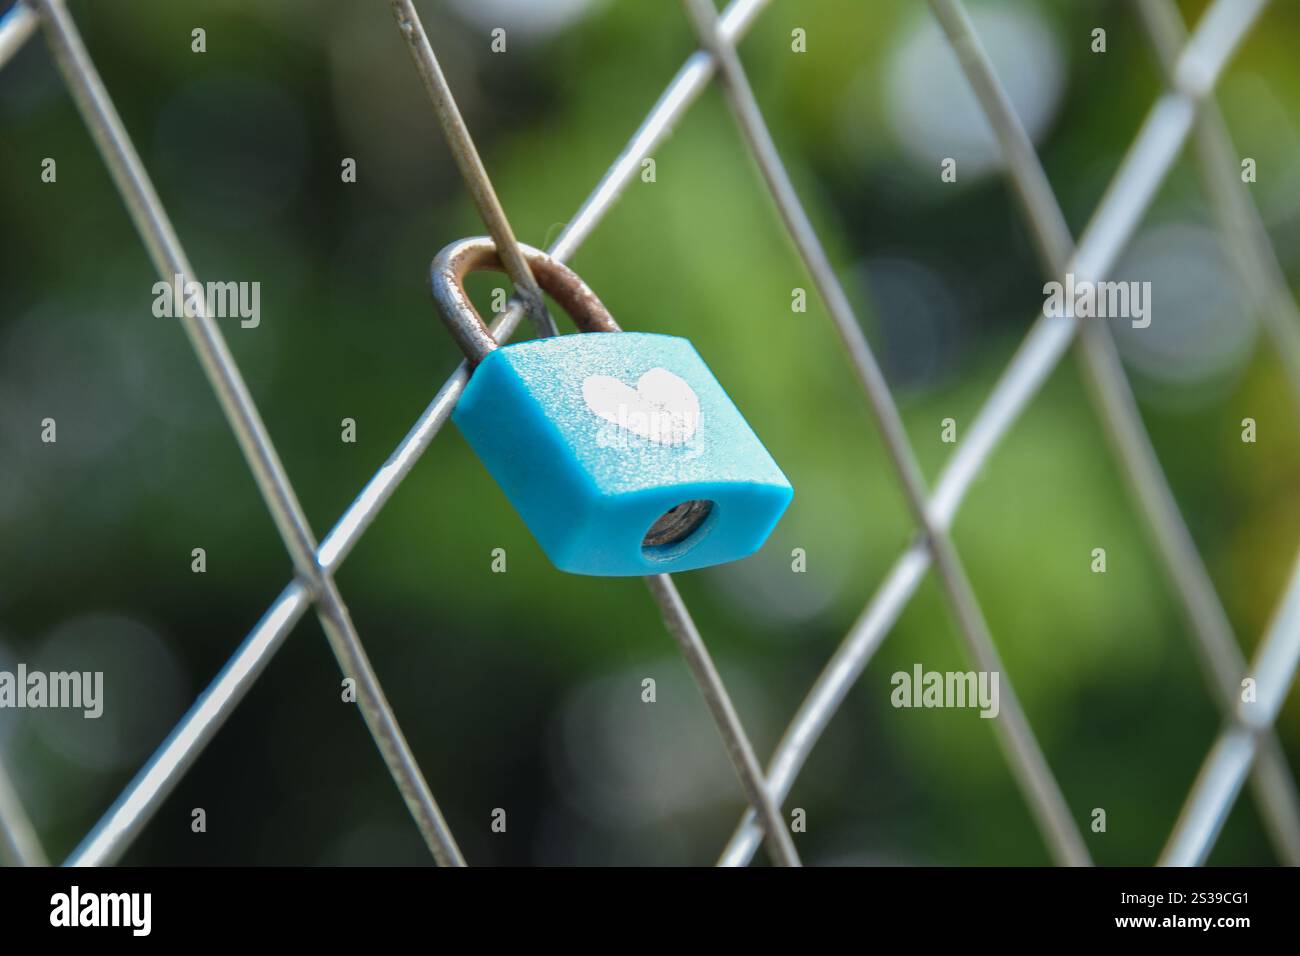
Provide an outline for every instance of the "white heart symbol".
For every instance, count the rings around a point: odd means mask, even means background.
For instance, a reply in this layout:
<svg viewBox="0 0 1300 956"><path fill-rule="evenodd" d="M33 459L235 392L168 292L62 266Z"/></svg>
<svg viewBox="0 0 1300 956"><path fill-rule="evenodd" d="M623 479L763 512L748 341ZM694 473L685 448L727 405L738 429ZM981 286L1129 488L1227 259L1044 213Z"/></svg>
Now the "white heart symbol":
<svg viewBox="0 0 1300 956"><path fill-rule="evenodd" d="M671 445L686 443L694 434L700 425L700 409L698 397L686 381L664 368L656 367L640 376L635 389L622 381L609 375L591 375L582 384L583 399L590 410L602 418L654 443Z"/></svg>

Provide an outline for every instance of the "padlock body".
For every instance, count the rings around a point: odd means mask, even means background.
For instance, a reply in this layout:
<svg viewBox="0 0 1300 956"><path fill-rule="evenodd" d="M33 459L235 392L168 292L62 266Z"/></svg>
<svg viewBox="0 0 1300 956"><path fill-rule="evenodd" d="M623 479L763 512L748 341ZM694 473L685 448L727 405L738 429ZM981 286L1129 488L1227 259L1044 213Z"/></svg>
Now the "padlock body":
<svg viewBox="0 0 1300 956"><path fill-rule="evenodd" d="M736 560L754 552L762 545L792 499L792 486L688 340L672 336L629 332L572 334L509 345L492 351L474 370L452 417L551 560L560 570L587 575L623 576L678 572ZM687 502L707 502L697 512L707 514L687 537L661 544L645 542L646 534L667 511Z"/></svg>

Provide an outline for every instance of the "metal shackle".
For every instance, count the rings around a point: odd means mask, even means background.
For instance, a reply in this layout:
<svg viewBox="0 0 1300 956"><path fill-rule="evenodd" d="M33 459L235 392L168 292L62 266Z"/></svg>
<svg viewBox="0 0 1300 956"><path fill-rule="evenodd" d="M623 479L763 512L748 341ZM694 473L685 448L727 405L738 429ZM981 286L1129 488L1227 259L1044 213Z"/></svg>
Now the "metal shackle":
<svg viewBox="0 0 1300 956"><path fill-rule="evenodd" d="M464 291L464 278L472 272L484 270L506 272L491 237L481 236L458 240L445 247L433 258L430 269L430 289L439 313L472 368L500 346ZM521 243L520 249L539 286L562 306L580 330L586 332L617 332L621 329L596 295L576 273L544 252Z"/></svg>

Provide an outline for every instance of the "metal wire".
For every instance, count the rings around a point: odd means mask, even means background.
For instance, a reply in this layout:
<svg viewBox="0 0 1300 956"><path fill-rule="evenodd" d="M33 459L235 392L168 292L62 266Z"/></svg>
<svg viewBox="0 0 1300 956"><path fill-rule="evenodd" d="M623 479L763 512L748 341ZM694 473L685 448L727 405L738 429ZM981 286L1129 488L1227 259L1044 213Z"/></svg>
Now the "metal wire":
<svg viewBox="0 0 1300 956"><path fill-rule="evenodd" d="M0 20L0 67L7 63L22 47L39 26L39 19L34 11L22 3L17 3Z"/></svg>
<svg viewBox="0 0 1300 956"><path fill-rule="evenodd" d="M105 865L116 861L164 801L253 684L310 605L308 592L297 579L288 584L215 678L67 861L68 865ZM336 571L450 415L469 376L465 364L461 363L383 466L375 474L321 543L316 559L327 573ZM499 338L522 319L523 307L518 303L492 325Z"/></svg>
<svg viewBox="0 0 1300 956"><path fill-rule="evenodd" d="M1212 582L1174 498L1147 433L1107 324L1079 319L1084 374L1124 476L1182 606L1209 689L1226 717L1232 713L1246 662ZM1074 248L1067 223L1031 142L996 75L960 0L930 0L931 6L999 142L1011 182L1049 279L1061 274ZM1256 770L1256 795L1279 856L1290 865L1300 864L1300 800L1275 733L1266 745L1267 757ZM1171 70L1177 55L1175 49L1166 63ZM1175 12L1171 0L1155 0Z"/></svg>
<svg viewBox="0 0 1300 956"><path fill-rule="evenodd" d="M735 0L717 20L711 6L688 0L705 48L691 55L549 252L563 261L585 241L640 167L702 91L719 65L734 111L794 240L828 305L858 374L923 534L900 557L813 687L777 749L764 786L744 731L677 591L668 579L647 580L705 695L752 805L762 810L778 861L798 862L778 809L816 741L933 561L979 666L1001 671L996 652L947 534L962 499L995 446L1049 375L1074 337L1074 321L1039 318L946 466L929 501L890 393L775 151L734 48L768 0ZM371 673L331 576L444 424L468 379L464 363L453 373L382 468L376 473L317 548L250 397L214 325L200 310L186 317L187 328L299 571L217 677L67 862L93 864L117 860L249 688L314 600L336 653L354 651L364 672ZM1264 0L1215 0L1169 69L1170 89L1154 106L1074 252L1068 234L1050 222L1060 212L1027 138L1017 142L1017 125L999 130L1017 192L1049 269L1098 280L1114 263L1196 123L1199 146L1203 136L1197 112ZM1202 658L1220 679L1211 683L1222 699L1241 655L1160 470L1110 341L1083 329L1085 366L1112 401L1098 400L1119 456L1197 635ZM1300 565L1251 669L1260 687L1256 704L1238 704L1195 785L1162 862L1204 859L1263 740L1265 769L1281 757L1269 732L1300 659ZM60 0L39 0L57 58L159 270L191 277L184 254ZM411 3L389 0L470 190L499 247L511 252L516 244L509 226ZM1275 309L1274 333L1293 379L1298 377L1284 319L1296 309L1257 216L1248 202L1234 211L1237 234L1248 235L1267 260L1254 281L1258 299ZM1064 824L1078 840L1077 829L1043 786L1060 793L1024 720L1025 740L1004 741L1004 749L1047 834ZM723 855L723 863L748 862L764 833L752 808ZM512 275L520 292L492 328L502 341L513 333L531 300L527 267ZM20 46L34 19L20 5L0 23L0 65ZM423 785L417 766L396 761L406 747L393 720L394 737L375 733L403 793L411 774ZM995 76L977 69L967 70L996 129L1002 116ZM12 844L25 815L0 798L0 838ZM1070 834L1057 833L1048 840L1058 861L1087 861L1069 848ZM933 0L937 15L961 11L949 0ZM428 795L435 818L420 827L445 825ZM1294 786L1282 763L1283 782L1294 797ZM1275 778L1259 789L1282 792ZM392 715L377 692L381 714Z"/></svg>
<svg viewBox="0 0 1300 956"><path fill-rule="evenodd" d="M463 179L498 250L504 265L540 335L553 336L559 332L547 308L540 289L520 250L512 228L495 191L416 10L410 0L390 0L392 11L428 94Z"/></svg>
<svg viewBox="0 0 1300 956"><path fill-rule="evenodd" d="M1177 61L1178 89L1163 95L1151 109L1064 271L1095 282L1104 276L1132 234L1188 136L1197 101L1205 95L1263 6L1262 0L1215 0ZM915 542L897 561L805 698L783 737L769 766L768 785L777 799L784 800L817 740L921 581L931 559L925 543ZM1039 316L943 470L929 504L931 519L939 529L948 530L963 498L999 440L1037 392L1068 347L1076 327L1073 320L1057 315ZM747 815L727 844L719 863L739 866L752 858L758 833Z"/></svg>
<svg viewBox="0 0 1300 956"><path fill-rule="evenodd" d="M774 861L785 866L799 866L800 861L790 832L783 821L778 803L773 800L765 785L762 769L708 651L669 574L645 577L645 581L659 606L667 628L677 642L723 737L726 749L753 810L761 815Z"/></svg>
<svg viewBox="0 0 1300 956"><path fill-rule="evenodd" d="M1298 557L1282 601L1255 656L1250 673L1255 683L1255 696L1252 700L1239 699L1229 725L1223 730L1203 764L1172 833L1160 857L1160 865L1185 866L1203 863L1217 838L1257 754L1265 730L1274 724L1300 664L1300 561Z"/></svg>
<svg viewBox="0 0 1300 956"><path fill-rule="evenodd" d="M636 131L627 145L607 170L593 191L561 233L550 250L551 254L562 261L568 258L589 236L609 208L639 171L641 161L652 153L668 136L677 122L706 87L716 68L714 57L706 51L700 50L691 55L679 70ZM724 42L736 44L749 29L759 13L771 0L733 0L720 16L719 30Z"/></svg>
<svg viewBox="0 0 1300 956"><path fill-rule="evenodd" d="M1194 147L1203 186L1224 241L1222 246L1241 277L1283 362L1296 408L1300 411L1300 313L1260 216L1241 181L1238 155L1217 102L1211 96L1201 109L1194 132ZM1186 29L1176 4L1169 0L1138 0L1137 8L1168 81L1172 80L1177 52L1186 40Z"/></svg>
<svg viewBox="0 0 1300 956"><path fill-rule="evenodd" d="M5 766L0 761L0 859L6 860L9 865L32 866L48 866L48 860L34 827L21 801Z"/></svg>
<svg viewBox="0 0 1300 956"><path fill-rule="evenodd" d="M926 487L893 396L826 253L802 205L775 146L735 49L719 39L711 0L686 0L686 5L703 44L720 63L721 77L732 111L789 232L827 306L856 373L913 516L931 550L944 591L952 607L971 657L982 670L1001 673L1000 714L994 722L1000 743L1036 819L1054 859L1060 864L1085 865L1091 861L1077 826L1038 745L994 645L968 579L947 533L932 523L926 509Z"/></svg>
<svg viewBox="0 0 1300 956"><path fill-rule="evenodd" d="M355 679L359 709L418 827L435 858L443 865L463 864L460 853L380 686L333 579L316 561L316 541L251 396L218 327L198 297L189 301L181 316L185 330L220 403L297 570L298 577L313 597L324 632L345 676ZM179 275L183 284L195 276L172 225L62 0L36 0L51 50L161 278L166 282Z"/></svg>

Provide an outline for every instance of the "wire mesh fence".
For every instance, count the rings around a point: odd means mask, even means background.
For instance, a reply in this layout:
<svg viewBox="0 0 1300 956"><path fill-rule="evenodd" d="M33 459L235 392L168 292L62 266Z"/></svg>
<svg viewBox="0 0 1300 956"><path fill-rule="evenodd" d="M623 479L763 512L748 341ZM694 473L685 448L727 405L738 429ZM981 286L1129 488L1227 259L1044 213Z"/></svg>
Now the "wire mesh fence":
<svg viewBox="0 0 1300 956"><path fill-rule="evenodd" d="M932 566L971 660L980 670L1002 674L1000 714L994 723L1000 745L1051 856L1060 865L1088 865L1088 848L1014 690L950 532L963 500L995 449L1076 340L1096 410L1184 613L1209 692L1222 712L1225 727L1206 761L1160 859L1165 864L1203 863L1248 776L1279 860L1300 865L1300 798L1272 727L1300 663L1300 562L1250 665L1246 662L1150 441L1107 326L1071 315L1038 316L932 488L928 491L890 387L781 159L740 60L738 45L767 1L734 0L720 15L708 0L685 0L700 43L548 251L562 262L584 243L652 153L714 78L722 86L744 142L820 295L857 378L918 532L912 545L897 559L797 711L764 773L703 640L671 578L662 574L646 581L709 707L750 805L718 862L743 866L767 837L774 862L800 862L780 809L817 741ZM333 575L445 424L470 375L464 363L450 376L388 459L322 540L315 538L250 392L216 325L197 298L186 303L183 325L295 567L291 581L171 733L66 862L73 865L111 864L120 858L263 672L297 622L314 607L344 676L355 677L364 720L432 855L443 865L465 862L368 659ZM1106 279L1190 138L1205 168L1217 224L1236 249L1246 288L1263 307L1267 330L1300 396L1300 335L1296 307L1256 212L1235 181L1235 153L1212 98L1219 76L1266 6L1263 0L1216 0L1187 34L1172 0L1142 0L1140 11L1157 51L1168 87L1151 109L1076 245L1036 154L959 0L931 0L931 7L998 141L1015 195L1047 278ZM32 0L16 5L0 24L0 66L39 26L160 276L195 279L187 256L63 0ZM528 315L544 335L555 330L413 3L391 0L392 12L471 196L515 283L516 295L492 327L504 341ZM0 833L5 851L20 863L42 863L46 858L9 780L0 770ZM1240 692L1242 678L1252 678L1259 691L1247 701Z"/></svg>

